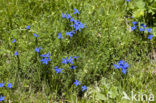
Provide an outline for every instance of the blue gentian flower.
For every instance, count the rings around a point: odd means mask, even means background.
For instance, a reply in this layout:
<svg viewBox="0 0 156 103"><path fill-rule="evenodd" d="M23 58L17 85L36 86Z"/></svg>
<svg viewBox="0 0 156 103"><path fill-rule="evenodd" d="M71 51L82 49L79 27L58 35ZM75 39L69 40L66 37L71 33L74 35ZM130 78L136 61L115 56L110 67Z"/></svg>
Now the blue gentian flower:
<svg viewBox="0 0 156 103"><path fill-rule="evenodd" d="M152 37L154 37L152 34L150 35L148 35L148 39L150 39L151 41Z"/></svg>
<svg viewBox="0 0 156 103"><path fill-rule="evenodd" d="M33 36L37 38L37 37L41 37L40 36L34 33Z"/></svg>
<svg viewBox="0 0 156 103"><path fill-rule="evenodd" d="M76 69L77 66L72 65L71 68L72 69Z"/></svg>
<svg viewBox="0 0 156 103"><path fill-rule="evenodd" d="M82 90L83 91L87 90L88 87L84 85L85 86L81 86Z"/></svg>
<svg viewBox="0 0 156 103"><path fill-rule="evenodd" d="M12 42L13 43L17 42L16 41L15 38Z"/></svg>
<svg viewBox="0 0 156 103"><path fill-rule="evenodd" d="M80 22L79 26L81 27L79 28L83 28L82 29L87 26L84 25L84 24Z"/></svg>
<svg viewBox="0 0 156 103"><path fill-rule="evenodd" d="M84 25L84 24L76 20L74 20L74 24L69 26L73 27L75 30L75 31L79 30L80 32L81 30L82 29L87 26Z"/></svg>
<svg viewBox="0 0 156 103"><path fill-rule="evenodd" d="M116 64L114 64L114 68L117 69L121 68L120 67L120 64L118 63Z"/></svg>
<svg viewBox="0 0 156 103"><path fill-rule="evenodd" d="M71 32L66 32L66 35L69 35L71 38L73 35L73 33Z"/></svg>
<svg viewBox="0 0 156 103"><path fill-rule="evenodd" d="M42 64L46 64L47 65L49 60L50 61L52 60L48 57L46 58L44 58L40 60L42 63Z"/></svg>
<svg viewBox="0 0 156 103"><path fill-rule="evenodd" d="M78 20L74 20L74 24L77 25L79 25L79 21Z"/></svg>
<svg viewBox="0 0 156 103"><path fill-rule="evenodd" d="M62 58L62 63L67 64L68 61L67 56L66 58Z"/></svg>
<svg viewBox="0 0 156 103"><path fill-rule="evenodd" d="M57 69L55 68L56 73L58 74L59 72L62 73L63 73L62 70L64 69L60 68Z"/></svg>
<svg viewBox="0 0 156 103"><path fill-rule="evenodd" d="M30 30L30 26L26 26L26 29Z"/></svg>
<svg viewBox="0 0 156 103"><path fill-rule="evenodd" d="M70 21L73 22L74 22L74 18L71 18Z"/></svg>
<svg viewBox="0 0 156 103"><path fill-rule="evenodd" d="M73 83L77 86L80 85L80 81L77 81L77 80Z"/></svg>
<svg viewBox="0 0 156 103"><path fill-rule="evenodd" d="M63 19L66 18L66 14L62 13L62 17Z"/></svg>
<svg viewBox="0 0 156 103"><path fill-rule="evenodd" d="M47 54L40 55L40 56L45 58L50 56L48 52Z"/></svg>
<svg viewBox="0 0 156 103"><path fill-rule="evenodd" d="M8 83L7 86L8 88L12 88L13 84L12 86L12 83Z"/></svg>
<svg viewBox="0 0 156 103"><path fill-rule="evenodd" d="M0 83L0 87L3 87L5 84L6 83Z"/></svg>
<svg viewBox="0 0 156 103"><path fill-rule="evenodd" d="M132 22L133 26L134 26L139 22L134 21Z"/></svg>
<svg viewBox="0 0 156 103"><path fill-rule="evenodd" d="M82 29L86 26L80 22L80 23L76 28L76 30L82 31L80 30Z"/></svg>
<svg viewBox="0 0 156 103"><path fill-rule="evenodd" d="M71 18L70 14L67 14L66 17L67 19Z"/></svg>
<svg viewBox="0 0 156 103"><path fill-rule="evenodd" d="M130 0L127 0L127 2L130 2Z"/></svg>
<svg viewBox="0 0 156 103"><path fill-rule="evenodd" d="M0 97L0 101L4 101L5 99L4 98L6 97L1 95Z"/></svg>
<svg viewBox="0 0 156 103"><path fill-rule="evenodd" d="M73 57L76 61L78 57L79 59L79 56L73 56Z"/></svg>
<svg viewBox="0 0 156 103"><path fill-rule="evenodd" d="M13 54L16 56L18 56L18 52L17 51Z"/></svg>
<svg viewBox="0 0 156 103"><path fill-rule="evenodd" d="M35 48L35 52L38 52L39 54L39 52L42 48L40 46L39 48Z"/></svg>
<svg viewBox="0 0 156 103"><path fill-rule="evenodd" d="M145 31L145 28L140 28L139 30L141 31Z"/></svg>
<svg viewBox="0 0 156 103"><path fill-rule="evenodd" d="M74 8L74 13L72 14L79 14L80 12L80 11Z"/></svg>
<svg viewBox="0 0 156 103"><path fill-rule="evenodd" d="M127 71L127 69L122 69L122 73L125 74Z"/></svg>
<svg viewBox="0 0 156 103"><path fill-rule="evenodd" d="M142 26L144 28L147 26L143 23L139 25Z"/></svg>
<svg viewBox="0 0 156 103"><path fill-rule="evenodd" d="M132 29L133 32L137 27L135 26L130 28Z"/></svg>
<svg viewBox="0 0 156 103"><path fill-rule="evenodd" d="M128 63L125 62L121 67L123 69L127 69L129 67Z"/></svg>
<svg viewBox="0 0 156 103"><path fill-rule="evenodd" d="M58 33L58 39L63 39L63 35L62 37L61 33Z"/></svg>
<svg viewBox="0 0 156 103"><path fill-rule="evenodd" d="M121 61L120 59L119 64L120 64L120 68L125 69L129 67L128 63L123 60Z"/></svg>
<svg viewBox="0 0 156 103"><path fill-rule="evenodd" d="M122 69L122 73L125 74L127 71L128 66L129 67L128 63L123 60L121 62L121 60L116 64L114 64L114 68L116 69L120 69L121 68Z"/></svg>
<svg viewBox="0 0 156 103"><path fill-rule="evenodd" d="M67 60L69 64L73 64L73 58L71 57Z"/></svg>
<svg viewBox="0 0 156 103"><path fill-rule="evenodd" d="M148 28L146 29L148 33L151 33L152 28L151 30L151 28Z"/></svg>
<svg viewBox="0 0 156 103"><path fill-rule="evenodd" d="M59 66L55 66L54 69L57 69L58 67Z"/></svg>

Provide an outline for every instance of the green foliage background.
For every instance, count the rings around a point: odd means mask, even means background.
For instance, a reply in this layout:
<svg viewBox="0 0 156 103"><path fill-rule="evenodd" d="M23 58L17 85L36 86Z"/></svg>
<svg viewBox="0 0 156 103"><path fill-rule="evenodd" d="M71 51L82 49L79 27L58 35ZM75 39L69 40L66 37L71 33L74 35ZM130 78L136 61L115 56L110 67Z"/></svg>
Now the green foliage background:
<svg viewBox="0 0 156 103"><path fill-rule="evenodd" d="M155 51L156 47L155 42L155 37L151 41L135 32L132 32L130 27L132 21L136 20L148 23L148 18L142 16L141 14L133 19L125 16L128 15L135 15L138 10L137 7L147 11L152 14L153 19L155 14L155 5L153 4L148 6L140 7L149 3L151 1L145 2L142 0L138 0L138 5L135 5L135 1L133 0L127 5L124 0L46 0L0 0L0 23L0 68L0 82L11 82L14 84L14 88L10 90L0 88L0 92L5 96L6 101L12 101L13 103L24 102L46 103L49 102L78 102L82 103L91 102L121 102L125 103L130 101L122 101L123 91L130 95L132 90L136 92L136 93L141 92L148 94L152 92L156 97L156 81L155 83L156 74L153 72L156 71L156 64ZM61 41L57 39L58 33L60 32L65 36L66 21L62 19L61 14L66 12L72 14L75 7L80 11L79 20L87 26L82 32L70 39L69 38L65 38ZM48 66L45 66L40 63L40 57L37 58L37 62L35 62L35 38L33 37L33 33L40 35L37 45L42 47L41 54L50 53L52 60ZM68 56L66 57L75 56L80 56L75 64L77 67L75 71L70 70L68 65L61 65L62 58ZM117 63L120 60L126 60L130 65L127 75L123 75L121 71L114 69L113 64ZM76 79L80 80L83 85L88 85L88 90L84 94L79 86L77 89L73 83ZM14 55L15 49L15 45L11 43L13 39L17 39L17 44L16 49L19 53L20 63L20 70L18 67L17 59ZM53 68L57 65L63 68L63 74L56 74ZM30 32L25 30L25 29L28 24L31 28ZM153 34L155 35L155 29L154 25L149 25L153 30ZM46 74L47 77L42 77L42 74ZM142 14L145 14L144 10ZM107 95L109 95L109 100L107 96ZM44 78L44 80L40 79Z"/></svg>

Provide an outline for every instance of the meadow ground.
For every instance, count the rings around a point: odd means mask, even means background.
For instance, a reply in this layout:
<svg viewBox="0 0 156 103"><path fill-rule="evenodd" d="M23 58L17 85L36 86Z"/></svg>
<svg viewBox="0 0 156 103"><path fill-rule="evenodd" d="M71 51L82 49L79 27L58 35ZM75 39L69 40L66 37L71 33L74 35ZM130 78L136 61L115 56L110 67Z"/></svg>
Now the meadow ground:
<svg viewBox="0 0 156 103"><path fill-rule="evenodd" d="M138 7L143 8L144 0L138 0L139 2L133 0L129 1L123 0L0 0L0 102L9 103L108 103L124 103L137 102L144 103L156 101L156 43L155 39L156 33L156 28L154 24L156 18L148 15L143 14L142 9L136 10L133 14L133 6L137 5ZM156 12L152 12L151 16L156 14Z"/></svg>

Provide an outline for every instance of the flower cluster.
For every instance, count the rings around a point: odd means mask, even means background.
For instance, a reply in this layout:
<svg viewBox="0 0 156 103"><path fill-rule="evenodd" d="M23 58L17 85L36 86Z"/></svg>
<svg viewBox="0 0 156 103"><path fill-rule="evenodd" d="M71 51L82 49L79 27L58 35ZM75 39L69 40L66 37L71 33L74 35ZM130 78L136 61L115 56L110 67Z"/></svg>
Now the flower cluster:
<svg viewBox="0 0 156 103"><path fill-rule="evenodd" d="M0 102L6 100L4 98L6 97L1 95L0 98ZM12 83L8 83L7 86L8 88L12 88L13 87ZM5 83L0 83L0 88L5 87Z"/></svg>
<svg viewBox="0 0 156 103"><path fill-rule="evenodd" d="M46 64L47 65L49 60L50 62L51 60L49 57L49 53L46 54L41 55L39 56L43 57L40 61L43 63L41 64Z"/></svg>
<svg viewBox="0 0 156 103"><path fill-rule="evenodd" d="M73 64L73 60L77 60L78 56L72 56L74 57L70 57L68 60L66 56L66 58L62 58L62 62L60 63L65 64L72 64L72 67L71 65L70 69L76 69L77 66L74 66Z"/></svg>
<svg viewBox="0 0 156 103"><path fill-rule="evenodd" d="M140 32L148 32L146 33L150 34L149 36L148 34L148 39L150 39L151 41L152 37L154 37L152 33L151 35L152 30L152 29L145 26L147 25L143 23L141 24L140 24L140 28L138 28ZM131 28L133 31L137 29L137 27L139 27L138 25L139 23L135 21L132 22L133 26L131 26Z"/></svg>
<svg viewBox="0 0 156 103"><path fill-rule="evenodd" d="M129 67L128 63L123 60L121 62L121 60L116 64L114 64L114 68L116 69L120 69L121 68L122 69L122 73L125 74L127 71L128 66Z"/></svg>
<svg viewBox="0 0 156 103"><path fill-rule="evenodd" d="M64 73L62 71L63 69L62 68L58 68L58 66L54 66L56 67L54 68L57 74L60 73Z"/></svg>
<svg viewBox="0 0 156 103"><path fill-rule="evenodd" d="M87 90L88 87L85 85L80 87L82 88L82 92L83 91ZM80 81L76 80L74 83L76 86L81 85Z"/></svg>
<svg viewBox="0 0 156 103"><path fill-rule="evenodd" d="M69 20L70 21L72 25L69 26L72 27L74 30L66 32L66 35L70 37L72 37L78 30L80 33L81 29L82 29L86 27L85 24L84 24L81 22L80 22L77 20L73 18L72 18L70 14L62 13L62 18L65 19ZM74 8L74 13L72 14L77 14L77 17L78 15L80 12L80 11ZM58 39L62 39L63 37L60 32L59 34L58 32Z"/></svg>
<svg viewBox="0 0 156 103"><path fill-rule="evenodd" d="M62 62L60 63L65 64L72 64L72 67L71 65L70 69L76 69L77 66L74 66L73 63L74 65L73 60L77 60L78 56L72 56L74 57L70 57L68 60L66 56L66 58L62 58ZM58 68L58 66L55 66L54 68L57 74L60 73L64 73L62 71L63 69L62 68Z"/></svg>

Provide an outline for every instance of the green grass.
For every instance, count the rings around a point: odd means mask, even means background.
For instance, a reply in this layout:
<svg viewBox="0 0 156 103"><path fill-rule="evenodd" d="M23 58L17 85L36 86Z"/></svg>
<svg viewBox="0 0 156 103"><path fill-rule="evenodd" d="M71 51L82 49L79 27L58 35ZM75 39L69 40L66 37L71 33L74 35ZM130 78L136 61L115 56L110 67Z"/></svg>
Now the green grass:
<svg viewBox="0 0 156 103"><path fill-rule="evenodd" d="M124 91L130 96L132 90L136 93L143 93L148 94L153 93L156 97L156 80L155 82L156 74L152 72L156 70L156 58L153 58L156 46L154 40L152 42L139 34L131 31L130 30L131 23L135 19L126 18L127 13L126 8L126 3L122 0L44 0L0 0L0 23L0 68L0 83L5 82L12 82L15 86L11 89L4 89L0 88L0 92L5 96L5 101L6 103L10 101L14 103L51 103L55 102L62 103L60 102L81 103L93 103L97 102L100 103L105 102L118 103L128 103L132 100L127 101L122 99L123 95ZM86 24L87 28L83 29L78 35L74 35L71 39L65 37L67 21L62 19L61 13L65 13L66 12L72 14L72 17L77 18L73 13L74 7L81 11L78 18L81 22ZM34 50L36 46L35 43L35 38L33 37L33 33L39 34L38 45L42 47L41 54L49 53L51 54L50 58L52 59L48 66L41 64L39 55L36 62L36 56ZM68 65L61 65L62 58L68 56L66 57L75 56L79 56L77 62L74 62L77 67L73 72ZM114 65L120 60L125 60L130 66L127 73L124 76L121 71L114 69ZM77 87L73 84L76 79L81 81L81 85L88 85L88 90L82 93L81 86ZM63 68L63 74L57 74L54 70L55 65ZM19 52L20 65L18 65L18 58L13 55L15 51ZM61 41L57 39L58 35L61 32L65 38ZM17 40L16 51L15 49L15 45L11 43L13 39ZM25 29L28 24L32 29L29 31ZM48 69L49 73L45 73Z"/></svg>

